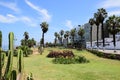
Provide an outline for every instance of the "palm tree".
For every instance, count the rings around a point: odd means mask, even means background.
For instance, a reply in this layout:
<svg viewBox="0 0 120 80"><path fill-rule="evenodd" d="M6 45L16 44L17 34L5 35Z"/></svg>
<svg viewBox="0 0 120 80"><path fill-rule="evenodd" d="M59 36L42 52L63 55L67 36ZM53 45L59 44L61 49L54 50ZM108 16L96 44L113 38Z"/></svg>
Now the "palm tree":
<svg viewBox="0 0 120 80"><path fill-rule="evenodd" d="M104 34L104 30L103 23L106 17L107 17L107 13L105 9L103 8L99 8L101 9L98 9L99 16L98 17L99 21L101 24L102 35L103 45L103 49L104 51L105 43L105 39L103 38L105 38Z"/></svg>
<svg viewBox="0 0 120 80"><path fill-rule="evenodd" d="M27 47L28 43L27 42L29 38L29 36L28 32L24 32L24 35L23 35L25 38L25 44Z"/></svg>
<svg viewBox="0 0 120 80"><path fill-rule="evenodd" d="M61 39L61 46L63 44L62 39L64 37L62 37L64 33L64 30L62 30L60 31Z"/></svg>
<svg viewBox="0 0 120 80"><path fill-rule="evenodd" d="M120 33L120 17L118 17L114 15L112 17L111 15L108 19L107 21L106 19L106 22L108 26L109 33L113 35L113 39L114 51L117 51L115 50L116 44L116 40L115 36L119 31Z"/></svg>
<svg viewBox="0 0 120 80"><path fill-rule="evenodd" d="M57 32L54 33L55 39L55 45L56 45L58 34Z"/></svg>
<svg viewBox="0 0 120 80"><path fill-rule="evenodd" d="M78 31L78 35L81 36L81 41L83 38L83 36L85 32L83 28L80 28Z"/></svg>
<svg viewBox="0 0 120 80"><path fill-rule="evenodd" d="M28 32L24 32L25 41L26 40L30 39L29 38L29 36Z"/></svg>
<svg viewBox="0 0 120 80"><path fill-rule="evenodd" d="M72 38L73 44L74 42L74 38L76 30L77 29L71 29L70 34Z"/></svg>
<svg viewBox="0 0 120 80"><path fill-rule="evenodd" d="M40 25L43 33L42 34L42 44L44 48L44 35L48 30L48 26L50 26L46 23L48 22L42 22Z"/></svg>
<svg viewBox="0 0 120 80"><path fill-rule="evenodd" d="M59 45L61 41L60 34L57 34L57 37L59 41Z"/></svg>
<svg viewBox="0 0 120 80"><path fill-rule="evenodd" d="M67 45L68 43L68 39L70 32L68 31L65 32L67 40Z"/></svg>
<svg viewBox="0 0 120 80"><path fill-rule="evenodd" d="M92 26L93 26L95 22L93 18L92 17L89 21L90 26L91 24L90 29L90 37L91 47L92 49Z"/></svg>
<svg viewBox="0 0 120 80"><path fill-rule="evenodd" d="M100 24L99 19L99 13L97 12L98 13L94 13L94 17L95 23L97 27L97 49L99 47L98 43L99 35L99 22Z"/></svg>

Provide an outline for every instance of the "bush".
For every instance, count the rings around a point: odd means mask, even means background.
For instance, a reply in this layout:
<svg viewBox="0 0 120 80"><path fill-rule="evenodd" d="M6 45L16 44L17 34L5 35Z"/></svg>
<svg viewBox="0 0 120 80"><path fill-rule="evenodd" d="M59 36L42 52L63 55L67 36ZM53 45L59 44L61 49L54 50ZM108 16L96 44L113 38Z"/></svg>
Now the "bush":
<svg viewBox="0 0 120 80"><path fill-rule="evenodd" d="M120 60L120 54L118 54L106 53L95 50L87 50L90 52L100 57L111 59L115 59Z"/></svg>
<svg viewBox="0 0 120 80"><path fill-rule="evenodd" d="M63 50L65 51L51 51L47 56L47 57L52 58L65 57L63 58L68 57L74 57L74 55L72 51L68 50Z"/></svg>
<svg viewBox="0 0 120 80"><path fill-rule="evenodd" d="M27 56L33 53L33 51L27 46L19 46L20 49L23 50L23 53L25 57L29 57Z"/></svg>
<svg viewBox="0 0 120 80"><path fill-rule="evenodd" d="M76 56L74 57L68 57L64 58L66 57L61 57L53 59L52 62L56 64L70 64L83 63L88 63L90 61L88 60L83 56Z"/></svg>

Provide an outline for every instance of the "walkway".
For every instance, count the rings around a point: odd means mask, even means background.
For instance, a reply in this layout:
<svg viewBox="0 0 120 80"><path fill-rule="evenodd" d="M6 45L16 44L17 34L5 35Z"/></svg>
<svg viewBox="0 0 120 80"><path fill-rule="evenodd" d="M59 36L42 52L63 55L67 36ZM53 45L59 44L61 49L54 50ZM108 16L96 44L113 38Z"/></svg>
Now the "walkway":
<svg viewBox="0 0 120 80"><path fill-rule="evenodd" d="M113 51L115 50L104 50L104 51L99 49L99 51L107 53L116 54L120 54L120 50L116 50L116 52Z"/></svg>

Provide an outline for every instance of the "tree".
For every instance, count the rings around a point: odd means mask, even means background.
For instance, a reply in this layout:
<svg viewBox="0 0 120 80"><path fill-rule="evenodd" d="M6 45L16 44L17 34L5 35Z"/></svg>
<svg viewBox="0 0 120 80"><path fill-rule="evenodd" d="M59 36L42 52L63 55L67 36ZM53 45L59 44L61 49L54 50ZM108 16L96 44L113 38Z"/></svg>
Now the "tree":
<svg viewBox="0 0 120 80"><path fill-rule="evenodd" d="M44 35L48 30L48 26L50 26L46 23L48 22L42 22L40 25L43 33L42 34L42 40L43 38L42 42L43 48L44 46Z"/></svg>
<svg viewBox="0 0 120 80"><path fill-rule="evenodd" d="M68 40L70 32L68 31L65 32L67 40L67 44L68 44Z"/></svg>
<svg viewBox="0 0 120 80"><path fill-rule="evenodd" d="M27 42L29 38L29 36L28 32L24 32L24 36L23 34L24 38L25 39L21 41L23 41L25 42L23 42L26 47L28 44ZM26 41L24 41L24 40L25 40Z"/></svg>
<svg viewBox="0 0 120 80"><path fill-rule="evenodd" d="M60 34L57 34L57 37L59 41L60 44L61 41Z"/></svg>
<svg viewBox="0 0 120 80"><path fill-rule="evenodd" d="M99 10L98 8L98 13L99 13L98 17L99 21L101 24L102 35L103 45L103 50L105 46L105 40L104 37L105 39L104 33L104 29L103 25L104 27L103 23L106 17L107 17L107 13L105 9L101 8Z"/></svg>
<svg viewBox="0 0 120 80"><path fill-rule="evenodd" d="M74 38L76 30L77 29L71 29L70 34L72 38L73 44L74 42Z"/></svg>
<svg viewBox="0 0 120 80"><path fill-rule="evenodd" d="M83 38L83 36L85 32L83 28L80 28L78 31L78 35L81 36L81 41Z"/></svg>
<svg viewBox="0 0 120 80"><path fill-rule="evenodd" d="M90 28L90 37L91 47L92 49L92 26L93 26L95 22L93 18L89 19L89 24L91 25Z"/></svg>
<svg viewBox="0 0 120 80"><path fill-rule="evenodd" d="M54 33L55 39L55 46L57 42L58 33L56 32Z"/></svg>
<svg viewBox="0 0 120 80"><path fill-rule="evenodd" d="M99 19L99 13L97 12L98 13L94 13L94 17L95 23L97 27L97 47L99 47L98 43L99 35L99 22L100 24Z"/></svg>
<svg viewBox="0 0 120 80"><path fill-rule="evenodd" d="M62 37L64 34L64 30L62 30L59 32L61 36L61 46L63 43L62 40L63 42L63 37Z"/></svg>
<svg viewBox="0 0 120 80"><path fill-rule="evenodd" d="M118 17L114 15L112 17L111 15L108 19L107 21L106 19L106 23L108 26L109 33L113 35L113 39L114 51L115 51L116 44L116 40L115 36L119 31L120 33L120 17Z"/></svg>

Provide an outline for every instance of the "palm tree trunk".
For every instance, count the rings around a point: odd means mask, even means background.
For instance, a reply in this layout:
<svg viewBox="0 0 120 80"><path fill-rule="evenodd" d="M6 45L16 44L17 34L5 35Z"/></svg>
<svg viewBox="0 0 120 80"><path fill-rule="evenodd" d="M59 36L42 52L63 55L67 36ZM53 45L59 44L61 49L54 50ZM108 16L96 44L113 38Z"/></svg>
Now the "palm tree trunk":
<svg viewBox="0 0 120 80"><path fill-rule="evenodd" d="M99 34L99 25L97 25L97 49L99 46L98 42Z"/></svg>
<svg viewBox="0 0 120 80"><path fill-rule="evenodd" d="M42 44L44 48L44 31L42 34Z"/></svg>
<svg viewBox="0 0 120 80"><path fill-rule="evenodd" d="M102 24L102 33L103 45L103 49L104 51L105 44L104 33L103 22Z"/></svg>
<svg viewBox="0 0 120 80"><path fill-rule="evenodd" d="M74 36L72 36L72 38L73 42L72 43L74 47Z"/></svg>
<svg viewBox="0 0 120 80"><path fill-rule="evenodd" d="M92 25L90 28L90 36L91 48L92 50Z"/></svg>
<svg viewBox="0 0 120 80"><path fill-rule="evenodd" d="M114 48L114 52L116 52L116 41L115 34L113 34L113 40Z"/></svg>
<svg viewBox="0 0 120 80"><path fill-rule="evenodd" d="M67 46L68 44L68 36L67 38Z"/></svg>

